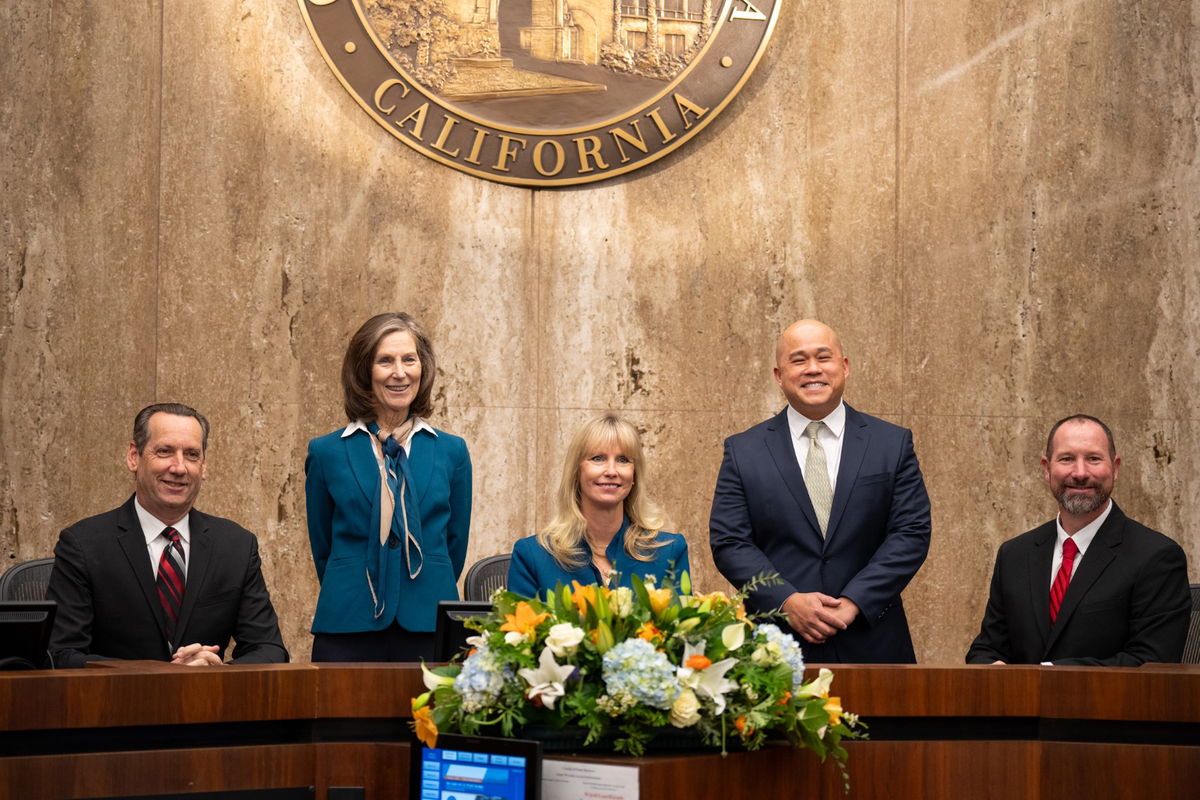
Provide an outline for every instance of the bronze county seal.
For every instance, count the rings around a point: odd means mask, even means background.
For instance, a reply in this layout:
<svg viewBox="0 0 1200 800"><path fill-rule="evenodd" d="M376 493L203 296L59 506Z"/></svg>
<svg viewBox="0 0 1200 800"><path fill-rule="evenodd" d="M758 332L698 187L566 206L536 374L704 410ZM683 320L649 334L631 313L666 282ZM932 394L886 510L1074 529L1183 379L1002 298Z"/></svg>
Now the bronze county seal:
<svg viewBox="0 0 1200 800"><path fill-rule="evenodd" d="M603 180L642 167L686 144L728 104L748 78L763 53L778 16L779 0L336 0L298 0L309 29L329 67L366 112L401 141L429 157L471 175L521 186L561 186Z"/></svg>

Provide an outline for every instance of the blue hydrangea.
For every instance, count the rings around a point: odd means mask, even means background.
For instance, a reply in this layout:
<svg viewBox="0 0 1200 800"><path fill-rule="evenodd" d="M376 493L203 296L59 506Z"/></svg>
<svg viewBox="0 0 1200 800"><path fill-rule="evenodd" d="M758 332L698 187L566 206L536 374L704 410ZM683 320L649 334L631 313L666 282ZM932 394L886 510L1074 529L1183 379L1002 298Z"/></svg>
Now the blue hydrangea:
<svg viewBox="0 0 1200 800"><path fill-rule="evenodd" d="M636 638L624 641L610 649L603 657L603 679L609 694L617 697L627 695L648 706L665 710L669 709L681 690L676 677L676 669L670 662L665 654L658 651L646 640Z"/></svg>
<svg viewBox="0 0 1200 800"><path fill-rule="evenodd" d="M758 632L765 635L769 643L774 643L780 648L782 661L788 664L792 671L794 687L798 687L803 683L804 673L804 660L800 646L792 635L784 632L777 626L773 624L763 624L758 626Z"/></svg>
<svg viewBox="0 0 1200 800"><path fill-rule="evenodd" d="M462 709L467 712L473 712L490 706L495 703L506 683L514 679L512 668L508 666L501 666L493 653L485 647L480 647L466 659L460 672L455 678L453 688L462 698Z"/></svg>

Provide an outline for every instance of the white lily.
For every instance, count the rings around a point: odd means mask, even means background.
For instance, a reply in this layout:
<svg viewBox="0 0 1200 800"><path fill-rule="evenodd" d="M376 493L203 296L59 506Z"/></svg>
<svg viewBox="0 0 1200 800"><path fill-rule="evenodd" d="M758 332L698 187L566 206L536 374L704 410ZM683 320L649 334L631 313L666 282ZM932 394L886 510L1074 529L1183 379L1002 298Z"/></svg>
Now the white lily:
<svg viewBox="0 0 1200 800"><path fill-rule="evenodd" d="M710 662L707 667L697 668L686 666L693 655L704 656L705 642L695 645L685 641L682 664L677 671L677 676L681 683L698 694L709 698L714 704L715 714L720 715L725 711L725 694L738 687L735 683L726 679L725 675L737 662L736 658L727 658L717 662Z"/></svg>
<svg viewBox="0 0 1200 800"><path fill-rule="evenodd" d="M526 695L530 699L540 698L545 707L552 709L557 698L565 694L564 683L576 669L571 664L560 665L555 662L553 654L549 648L544 648L539 659L539 669L526 668L518 670L518 674L530 685Z"/></svg>

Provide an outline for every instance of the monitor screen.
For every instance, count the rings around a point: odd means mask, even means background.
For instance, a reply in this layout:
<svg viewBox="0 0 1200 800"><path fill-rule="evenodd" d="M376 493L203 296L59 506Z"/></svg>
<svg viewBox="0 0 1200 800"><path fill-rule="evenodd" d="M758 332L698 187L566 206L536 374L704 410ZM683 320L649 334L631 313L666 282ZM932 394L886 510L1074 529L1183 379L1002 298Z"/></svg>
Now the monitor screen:
<svg viewBox="0 0 1200 800"><path fill-rule="evenodd" d="M540 800L541 744L536 741L451 734L439 734L435 749L414 743L409 797L421 800Z"/></svg>
<svg viewBox="0 0 1200 800"><path fill-rule="evenodd" d="M434 661L448 661L466 647L466 639L476 633L463 625L463 620L472 617L486 617L493 607L489 601L440 601L437 610L434 655Z"/></svg>
<svg viewBox="0 0 1200 800"><path fill-rule="evenodd" d="M48 644L57 605L51 601L0 601L0 667L11 669L49 667Z"/></svg>

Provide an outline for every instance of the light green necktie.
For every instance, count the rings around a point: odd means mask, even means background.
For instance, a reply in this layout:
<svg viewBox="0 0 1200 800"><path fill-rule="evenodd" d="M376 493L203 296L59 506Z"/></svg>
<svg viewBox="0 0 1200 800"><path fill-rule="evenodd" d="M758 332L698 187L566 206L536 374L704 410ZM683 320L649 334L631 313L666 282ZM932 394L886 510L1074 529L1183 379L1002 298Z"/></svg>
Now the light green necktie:
<svg viewBox="0 0 1200 800"><path fill-rule="evenodd" d="M805 465L805 482L815 511L822 536L826 535L832 502L832 492L825 453L818 439L818 433L824 423L819 420L808 423L804 433L810 442Z"/></svg>

